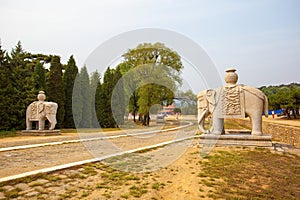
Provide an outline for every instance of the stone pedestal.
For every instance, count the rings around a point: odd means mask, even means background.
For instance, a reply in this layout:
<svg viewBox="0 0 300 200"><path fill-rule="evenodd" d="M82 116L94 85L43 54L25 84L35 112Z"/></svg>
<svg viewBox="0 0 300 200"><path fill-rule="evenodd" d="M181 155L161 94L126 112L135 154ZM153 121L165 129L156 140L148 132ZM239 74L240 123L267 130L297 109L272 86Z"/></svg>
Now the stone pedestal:
<svg viewBox="0 0 300 200"><path fill-rule="evenodd" d="M250 132L242 132L234 131L233 133L231 132L222 135L204 134L200 136L200 144L208 145L225 146L245 146L264 147L272 147L272 139L271 135L264 134L260 136L251 135Z"/></svg>
<svg viewBox="0 0 300 200"><path fill-rule="evenodd" d="M32 136L46 136L61 135L61 131L59 130L22 130L21 135Z"/></svg>

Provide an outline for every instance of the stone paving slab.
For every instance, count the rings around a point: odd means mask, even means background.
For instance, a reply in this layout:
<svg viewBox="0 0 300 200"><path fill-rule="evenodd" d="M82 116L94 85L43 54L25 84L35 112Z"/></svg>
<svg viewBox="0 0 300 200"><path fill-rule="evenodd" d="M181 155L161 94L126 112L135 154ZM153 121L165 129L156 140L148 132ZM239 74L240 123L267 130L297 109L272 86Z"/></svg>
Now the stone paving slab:
<svg viewBox="0 0 300 200"><path fill-rule="evenodd" d="M268 147L272 147L272 139L271 135L263 134L265 135L258 136L252 135L245 133L237 133L235 134L228 134L220 135L208 134L204 134L200 136L200 144L212 145L223 146L249 146Z"/></svg>

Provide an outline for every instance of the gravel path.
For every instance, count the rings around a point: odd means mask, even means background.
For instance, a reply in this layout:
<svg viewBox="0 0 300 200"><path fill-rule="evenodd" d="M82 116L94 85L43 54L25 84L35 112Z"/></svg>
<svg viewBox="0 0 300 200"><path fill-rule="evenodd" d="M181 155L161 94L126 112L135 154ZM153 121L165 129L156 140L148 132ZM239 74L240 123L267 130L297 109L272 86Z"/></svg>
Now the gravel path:
<svg viewBox="0 0 300 200"><path fill-rule="evenodd" d="M70 143L59 145L39 147L19 150L0 152L0 178L18 174L39 169L45 168L93 158L111 154L121 151L147 146L191 135L196 132L181 130L179 131L173 131L160 133L156 133L140 136L134 136L110 139L74 143ZM74 136L68 137L62 136L60 137L52 138L51 141L61 141L67 139L79 139ZM35 140L29 140L29 144L40 142L47 139L43 137L43 140L39 139ZM10 141L6 143L15 145L25 141L20 140L13 143ZM119 132L110 133L110 135L115 134L120 134L120 130Z"/></svg>

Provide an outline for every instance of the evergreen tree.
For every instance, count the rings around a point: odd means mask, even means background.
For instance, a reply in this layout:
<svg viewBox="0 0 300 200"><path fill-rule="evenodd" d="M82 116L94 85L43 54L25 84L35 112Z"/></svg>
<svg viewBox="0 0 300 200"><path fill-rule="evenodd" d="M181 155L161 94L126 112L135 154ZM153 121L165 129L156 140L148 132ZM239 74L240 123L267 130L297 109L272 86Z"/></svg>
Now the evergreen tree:
<svg viewBox="0 0 300 200"><path fill-rule="evenodd" d="M118 66L113 72L113 83L114 87L113 87L111 100L112 106L113 116L117 124L117 126L124 124L124 116L126 108L125 109L124 100L124 90L122 76L120 67Z"/></svg>
<svg viewBox="0 0 300 200"><path fill-rule="evenodd" d="M58 56L53 56L51 60L50 70L48 75L46 84L47 88L46 94L47 96L47 100L50 101L56 102L58 105L57 116L56 114L57 122L57 126L58 128L62 128L63 126L65 110L65 97L64 86L62 78L62 66L60 62L60 57Z"/></svg>
<svg viewBox="0 0 300 200"><path fill-rule="evenodd" d="M10 57L8 57L11 74L11 80L13 91L10 95L12 106L10 110L12 128L19 129L24 129L26 125L25 121L26 113L26 109L29 104L36 99L36 95L34 86L33 71L30 65L30 61L26 58L30 55L24 51L20 41L12 51Z"/></svg>
<svg viewBox="0 0 300 200"><path fill-rule="evenodd" d="M80 73L78 73L76 77L74 82L74 86L72 94L72 111L73 115L74 123L76 127L76 128L80 128L80 124L82 117L83 99L81 91L81 84L80 77Z"/></svg>
<svg viewBox="0 0 300 200"><path fill-rule="evenodd" d="M100 106L101 112L99 120L100 125L102 128L115 127L116 127L116 123L113 116L111 106L111 100L112 92L114 87L113 72L115 70L110 69L110 67L107 67L109 68L105 71L103 83L101 86L100 95Z"/></svg>
<svg viewBox="0 0 300 200"><path fill-rule="evenodd" d="M104 86L100 83L102 82L99 82L96 89L95 98L95 110L98 122L98 125L103 128L103 121L105 117L106 113L105 114L106 104L106 98L102 88Z"/></svg>
<svg viewBox="0 0 300 200"><path fill-rule="evenodd" d="M92 73L91 78L91 106L92 122L92 126L93 128L97 128L99 127L99 123L97 117L97 110L98 106L96 106L97 90L97 89L100 84L100 73L99 75L98 71L96 71Z"/></svg>
<svg viewBox="0 0 300 200"><path fill-rule="evenodd" d="M13 95L13 89L11 80L12 76L12 73L4 50L2 50L1 45L0 43L0 130L9 130L13 128L14 128L14 126L11 122L11 118L14 121L16 121L16 116L12 115L13 113L12 111L14 106L12 100L11 95Z"/></svg>
<svg viewBox="0 0 300 200"><path fill-rule="evenodd" d="M34 68L33 79L34 77L35 86L36 92L37 90L36 95L38 92L39 91L45 91L46 89L46 71L45 69L40 62L37 62Z"/></svg>
<svg viewBox="0 0 300 200"><path fill-rule="evenodd" d="M82 98L82 117L80 121L79 126L82 128L90 128L91 126L92 118L91 105L91 101L90 82L89 77L86 66L85 66L81 69L79 78L80 82L80 90Z"/></svg>
<svg viewBox="0 0 300 200"><path fill-rule="evenodd" d="M66 100L65 101L65 107L64 126L66 128L75 128L74 120L73 117L72 106L73 94L73 90L75 79L78 73L78 68L76 65L75 58L74 60L73 54L69 59L69 60L65 68L65 72L64 73L63 78L65 93Z"/></svg>

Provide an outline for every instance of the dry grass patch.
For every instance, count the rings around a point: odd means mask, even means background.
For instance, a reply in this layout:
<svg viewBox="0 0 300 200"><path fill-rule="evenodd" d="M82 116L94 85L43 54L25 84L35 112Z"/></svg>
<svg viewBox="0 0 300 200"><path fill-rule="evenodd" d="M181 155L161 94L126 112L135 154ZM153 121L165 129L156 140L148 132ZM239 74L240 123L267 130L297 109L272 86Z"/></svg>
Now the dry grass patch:
<svg viewBox="0 0 300 200"><path fill-rule="evenodd" d="M214 198L237 199L300 199L300 156L290 156L273 153L266 149L244 150L239 150L241 149L232 152L224 151L219 151L212 155L206 157L202 163L203 167L203 171L197 176L206 178L201 183L209 187L213 187L215 191L211 193L209 197ZM218 179L224 180L224 182L216 181Z"/></svg>

